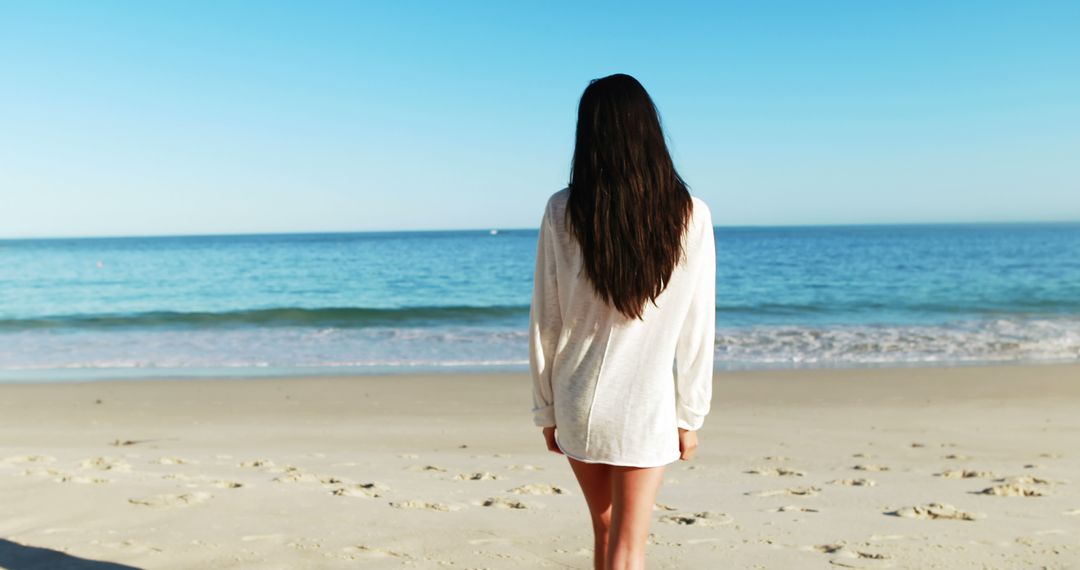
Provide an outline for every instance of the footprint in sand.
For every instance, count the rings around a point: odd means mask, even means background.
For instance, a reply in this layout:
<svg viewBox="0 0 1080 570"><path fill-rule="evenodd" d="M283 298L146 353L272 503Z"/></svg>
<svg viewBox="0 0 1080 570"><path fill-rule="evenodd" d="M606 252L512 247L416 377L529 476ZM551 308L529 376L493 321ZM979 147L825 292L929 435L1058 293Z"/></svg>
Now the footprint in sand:
<svg viewBox="0 0 1080 570"><path fill-rule="evenodd" d="M406 468L411 471L432 472L446 472L447 469L439 466L433 465L414 465Z"/></svg>
<svg viewBox="0 0 1080 570"><path fill-rule="evenodd" d="M912 442L911 444L910 442L910 447L915 448L923 448L927 446L923 443L919 442Z"/></svg>
<svg viewBox="0 0 1080 570"><path fill-rule="evenodd" d="M218 480L213 483L213 485L221 488L234 489L243 487L245 485L243 483L235 481L222 480Z"/></svg>
<svg viewBox="0 0 1080 570"><path fill-rule="evenodd" d="M1063 454L1062 453L1052 452L1049 452L1045 453L1040 453L1038 456L1042 458L1062 458Z"/></svg>
<svg viewBox="0 0 1080 570"><path fill-rule="evenodd" d="M774 509L770 509L766 512L811 512L813 513L820 512L816 509L799 506L791 505L787 505Z"/></svg>
<svg viewBox="0 0 1080 570"><path fill-rule="evenodd" d="M186 460L181 458L175 457L162 457L150 461L151 464L172 465L195 464L199 462L195 460Z"/></svg>
<svg viewBox="0 0 1080 570"><path fill-rule="evenodd" d="M709 511L703 511L689 514L673 514L660 517L659 521L663 523L698 526L705 527L727 525L733 522L730 516L724 513L713 512Z"/></svg>
<svg viewBox="0 0 1080 570"><path fill-rule="evenodd" d="M859 452L861 453L856 453L852 454L852 457L857 458L874 458L878 456L876 454L866 453Z"/></svg>
<svg viewBox="0 0 1080 570"><path fill-rule="evenodd" d="M1025 464L1022 468L1029 469L1045 469L1046 467L1045 465L1041 464Z"/></svg>
<svg viewBox="0 0 1080 570"><path fill-rule="evenodd" d="M32 468L24 469L22 473L25 476L60 477L69 476L69 474L63 471L54 468L36 467Z"/></svg>
<svg viewBox="0 0 1080 570"><path fill-rule="evenodd" d="M769 461L786 461L790 459L789 457L780 455L769 455L771 456L766 456L762 459Z"/></svg>
<svg viewBox="0 0 1080 570"><path fill-rule="evenodd" d="M376 482L353 484L332 490L331 494L338 496L354 497L377 498L382 496L382 491L389 490L386 486Z"/></svg>
<svg viewBox="0 0 1080 570"><path fill-rule="evenodd" d="M92 469L106 471L123 472L127 472L131 471L131 465L121 460L106 456L101 456L82 460L79 465L83 469Z"/></svg>
<svg viewBox="0 0 1080 570"><path fill-rule="evenodd" d="M459 507L443 503L422 501L423 500L407 500L405 501L391 501L389 504L393 507L401 509L411 509L444 512L454 511L459 509Z"/></svg>
<svg viewBox="0 0 1080 570"><path fill-rule="evenodd" d="M508 470L531 471L539 471L544 468L529 464L514 464L506 467Z"/></svg>
<svg viewBox="0 0 1080 570"><path fill-rule="evenodd" d="M1012 483L1024 485L1028 485L1032 484L1039 485L1050 485L1065 484L1067 481L1059 480L1055 480L1032 476L1020 475L1022 476L1013 476L1003 477L995 479L995 482L1004 483Z"/></svg>
<svg viewBox="0 0 1080 570"><path fill-rule="evenodd" d="M38 476L51 477L55 482L85 484L99 484L108 483L109 479L91 476L78 476L55 469L51 468L35 468L23 470L23 475L30 476Z"/></svg>
<svg viewBox="0 0 1080 570"><path fill-rule="evenodd" d="M546 484L529 484L517 487L508 490L508 492L518 494L543 495L570 494L567 490L556 485Z"/></svg>
<svg viewBox="0 0 1080 570"><path fill-rule="evenodd" d="M321 542L315 539L300 538L287 542L285 545L301 551L314 551L322 548Z"/></svg>
<svg viewBox="0 0 1080 570"><path fill-rule="evenodd" d="M212 485L224 488L228 488L233 484L237 487L242 486L242 483L216 479L207 475L197 474L199 475L189 475L182 473L169 473L161 476L162 479L170 480L185 481L184 486L193 488L205 485Z"/></svg>
<svg viewBox="0 0 1080 570"><path fill-rule="evenodd" d="M272 479L273 482L282 483L317 483L321 482L321 478L317 475L299 470L293 470Z"/></svg>
<svg viewBox="0 0 1080 570"><path fill-rule="evenodd" d="M883 465L875 464L857 464L852 467L852 469L862 471L876 471L874 472L888 471L889 467Z"/></svg>
<svg viewBox="0 0 1080 570"><path fill-rule="evenodd" d="M876 482L867 478L857 478L853 479L835 479L827 482L828 484L846 486L875 486Z"/></svg>
<svg viewBox="0 0 1080 570"><path fill-rule="evenodd" d="M943 457L944 459L957 460L969 460L973 458L967 455L959 454L948 454Z"/></svg>
<svg viewBox="0 0 1080 570"><path fill-rule="evenodd" d="M114 441L109 443L109 445L117 447L121 447L134 445L145 442L151 440L122 440L117 437Z"/></svg>
<svg viewBox="0 0 1080 570"><path fill-rule="evenodd" d="M342 487L332 490L330 494L337 496L369 498L378 498L382 495L370 488L360 485L354 485L347 487Z"/></svg>
<svg viewBox="0 0 1080 570"><path fill-rule="evenodd" d="M959 469L954 469L952 470L947 470L934 474L936 476L953 479L974 478L987 478L992 479L997 477L997 475L990 471L986 471Z"/></svg>
<svg viewBox="0 0 1080 570"><path fill-rule="evenodd" d="M173 508L186 507L203 503L213 498L213 494L202 492L191 492L193 493L175 494L162 494L144 498L132 498L127 501L132 504L156 508Z"/></svg>
<svg viewBox="0 0 1080 570"><path fill-rule="evenodd" d="M70 482L80 484L101 484L108 483L110 480L92 476L79 476L67 474L55 479L59 482Z"/></svg>
<svg viewBox="0 0 1080 570"><path fill-rule="evenodd" d="M341 477L329 475L320 475L303 471L298 468L290 467L285 474L279 476L272 479L273 482L282 483L315 483L327 485L347 485L352 483Z"/></svg>
<svg viewBox="0 0 1080 570"><path fill-rule="evenodd" d="M652 546L671 547L678 548L683 546L684 541L671 541L659 539L654 533L650 533L646 542L647 545Z"/></svg>
<svg viewBox="0 0 1080 570"><path fill-rule="evenodd" d="M932 520L948 520L975 521L983 517L983 515L964 512L949 504L935 502L916 506L905 507L892 511L885 512L886 515L910 518Z"/></svg>
<svg viewBox="0 0 1080 570"><path fill-rule="evenodd" d="M482 501L481 506L507 509L523 509L532 508L533 505L516 499L511 499L499 497L492 497Z"/></svg>
<svg viewBox="0 0 1080 570"><path fill-rule="evenodd" d="M419 455L414 453L402 453L398 455L399 458L403 458L414 459L419 458Z"/></svg>
<svg viewBox="0 0 1080 570"><path fill-rule="evenodd" d="M748 495L752 495L760 497L781 496L815 496L822 490L815 486L801 486L799 487L795 487L776 490L769 490L752 493L745 493Z"/></svg>
<svg viewBox="0 0 1080 570"><path fill-rule="evenodd" d="M1046 492L1036 488L1028 487L1014 483L1008 483L988 487L981 490L973 492L973 494L981 494L998 496L1017 497L1035 497L1046 496Z"/></svg>
<svg viewBox="0 0 1080 570"><path fill-rule="evenodd" d="M831 555L830 563L842 567L860 567L859 562L883 561L891 558L886 554L867 552L855 549L843 542L839 543L809 546L805 549ZM869 566L873 568L877 564Z"/></svg>
<svg viewBox="0 0 1080 570"><path fill-rule="evenodd" d="M268 468L275 467L275 463L271 460L267 459L257 459L253 460L244 461L238 464L239 467L246 468Z"/></svg>
<svg viewBox="0 0 1080 570"><path fill-rule="evenodd" d="M768 476L804 476L806 472L799 470L780 467L778 468L761 468L745 471L744 473Z"/></svg>
<svg viewBox="0 0 1080 570"><path fill-rule="evenodd" d="M674 511L678 510L678 509L669 505L664 504L660 503L654 503L653 510L656 511Z"/></svg>
<svg viewBox="0 0 1080 570"><path fill-rule="evenodd" d="M502 479L502 477L488 472L476 472L472 473L465 473L457 475L453 478L456 480L469 480L473 481L480 480L493 480Z"/></svg>
<svg viewBox="0 0 1080 570"><path fill-rule="evenodd" d="M18 456L12 456L0 459L0 463L12 464L35 463L51 463L55 461L55 457L46 455L22 455Z"/></svg>
<svg viewBox="0 0 1080 570"><path fill-rule="evenodd" d="M300 467L286 464L281 466L269 465L262 467L266 472L273 473L286 473L301 472L305 470Z"/></svg>

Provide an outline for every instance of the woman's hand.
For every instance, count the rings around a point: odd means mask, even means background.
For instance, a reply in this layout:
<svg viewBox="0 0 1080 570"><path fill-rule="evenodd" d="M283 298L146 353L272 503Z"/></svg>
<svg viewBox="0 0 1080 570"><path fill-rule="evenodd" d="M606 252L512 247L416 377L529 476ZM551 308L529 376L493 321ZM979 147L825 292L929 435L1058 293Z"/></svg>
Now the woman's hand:
<svg viewBox="0 0 1080 570"><path fill-rule="evenodd" d="M543 435L545 439L548 450L559 454L563 454L559 448L555 440L555 433L556 427L554 426L543 428Z"/></svg>
<svg viewBox="0 0 1080 570"><path fill-rule="evenodd" d="M680 449L681 454L680 459L685 461L692 459L698 445L697 432L688 430L682 428L678 428L679 433Z"/></svg>

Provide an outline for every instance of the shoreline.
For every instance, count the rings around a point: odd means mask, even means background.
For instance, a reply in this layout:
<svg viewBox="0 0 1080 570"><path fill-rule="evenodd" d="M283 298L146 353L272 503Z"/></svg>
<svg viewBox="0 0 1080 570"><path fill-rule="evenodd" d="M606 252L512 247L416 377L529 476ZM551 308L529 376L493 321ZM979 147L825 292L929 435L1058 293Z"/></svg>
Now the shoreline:
<svg viewBox="0 0 1080 570"><path fill-rule="evenodd" d="M414 366L289 368L285 367L191 368L150 369L142 368L97 368L24 370L0 370L0 386L8 384L68 384L92 382L183 380L262 380L308 378L440 376L523 375L528 373L527 365L424 365ZM714 375L769 373L827 372L928 369L935 370L1008 367L1080 367L1080 360L1042 360L927 362L923 361L878 363L825 363L818 365L801 364L797 365L779 364L768 366L756 364L726 367L714 369Z"/></svg>
<svg viewBox="0 0 1080 570"><path fill-rule="evenodd" d="M409 567L590 568L591 537L585 504L565 458L547 451L529 413L531 383L527 374L446 374L232 379L165 379L53 383L0 383L0 566L73 557L145 567L284 568ZM1071 568L1080 562L1080 457L1073 449L1080 430L1080 365L1061 365L721 372L714 375L713 408L700 433L701 443L696 460L667 465L648 544L649 566L659 568L799 568L826 567Z"/></svg>

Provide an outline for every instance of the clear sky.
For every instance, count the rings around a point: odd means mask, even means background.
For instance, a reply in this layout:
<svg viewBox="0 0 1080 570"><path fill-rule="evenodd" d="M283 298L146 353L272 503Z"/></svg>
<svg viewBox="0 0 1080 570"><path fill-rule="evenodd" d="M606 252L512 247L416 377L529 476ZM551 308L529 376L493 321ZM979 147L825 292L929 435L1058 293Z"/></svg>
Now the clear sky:
<svg viewBox="0 0 1080 570"><path fill-rule="evenodd" d="M710 203L717 225L1080 220L1080 2L907 1L583 2L78 2L0 0L0 237L537 227L546 196L566 185L577 102L589 79L617 72L634 74L649 90L660 109L678 168L694 193Z"/></svg>

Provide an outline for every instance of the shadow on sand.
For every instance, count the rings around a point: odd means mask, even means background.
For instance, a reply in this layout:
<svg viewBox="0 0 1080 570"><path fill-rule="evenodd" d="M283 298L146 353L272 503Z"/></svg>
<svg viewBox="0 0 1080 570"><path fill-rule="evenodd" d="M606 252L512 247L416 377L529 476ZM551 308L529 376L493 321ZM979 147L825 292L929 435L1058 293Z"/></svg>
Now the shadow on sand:
<svg viewBox="0 0 1080 570"><path fill-rule="evenodd" d="M137 567L123 564L85 559L47 548L28 546L0 538L0 569L9 570L142 570Z"/></svg>

